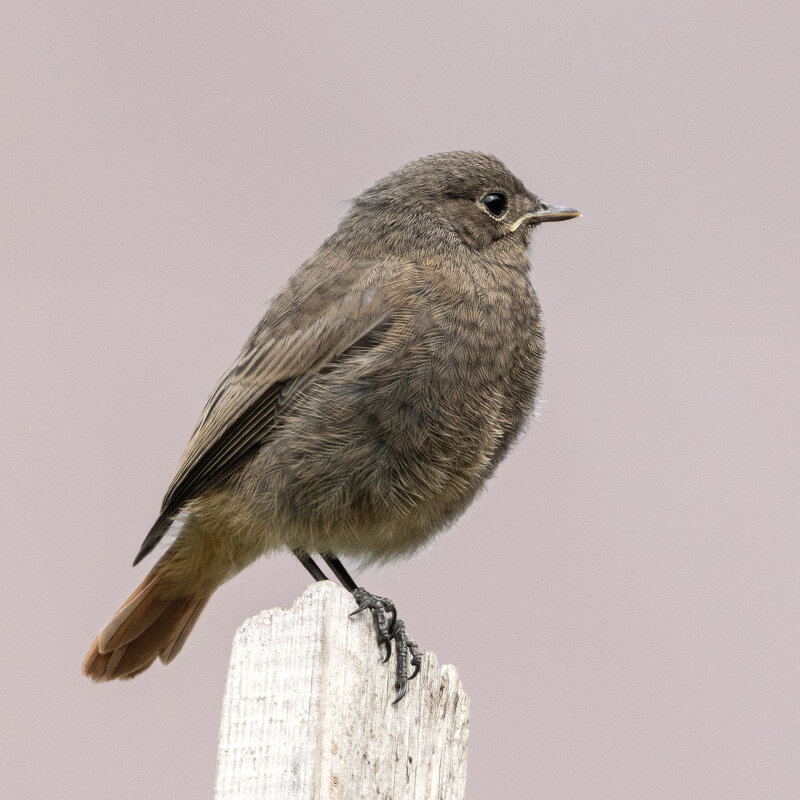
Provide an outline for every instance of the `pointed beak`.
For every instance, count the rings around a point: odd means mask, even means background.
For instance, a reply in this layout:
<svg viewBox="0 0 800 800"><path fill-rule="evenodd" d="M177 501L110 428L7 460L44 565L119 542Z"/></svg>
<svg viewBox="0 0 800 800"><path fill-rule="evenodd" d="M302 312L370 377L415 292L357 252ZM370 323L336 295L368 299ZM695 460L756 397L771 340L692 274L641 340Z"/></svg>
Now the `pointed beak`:
<svg viewBox="0 0 800 800"><path fill-rule="evenodd" d="M511 225L511 231L515 231L519 226L527 222L531 222L536 224L544 222L561 221L581 216L580 212L571 208L550 204L542 203L537 211L526 213Z"/></svg>

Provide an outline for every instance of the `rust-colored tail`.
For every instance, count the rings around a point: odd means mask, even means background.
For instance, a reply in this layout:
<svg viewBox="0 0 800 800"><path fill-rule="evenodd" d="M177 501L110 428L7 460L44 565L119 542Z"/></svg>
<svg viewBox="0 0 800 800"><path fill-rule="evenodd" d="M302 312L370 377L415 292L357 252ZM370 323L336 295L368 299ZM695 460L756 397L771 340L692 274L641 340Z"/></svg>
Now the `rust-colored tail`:
<svg viewBox="0 0 800 800"><path fill-rule="evenodd" d="M119 609L95 639L83 662L83 673L96 682L131 678L148 668L159 656L164 664L168 663L177 655L210 597L210 594L176 597L167 576L168 552L153 568L144 580Z"/></svg>

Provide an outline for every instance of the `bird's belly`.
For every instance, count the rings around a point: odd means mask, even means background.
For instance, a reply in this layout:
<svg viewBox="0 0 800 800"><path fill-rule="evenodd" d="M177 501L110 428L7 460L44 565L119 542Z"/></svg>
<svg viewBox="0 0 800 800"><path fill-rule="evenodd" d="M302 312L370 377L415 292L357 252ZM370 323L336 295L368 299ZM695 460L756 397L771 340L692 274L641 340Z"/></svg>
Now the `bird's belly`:
<svg viewBox="0 0 800 800"><path fill-rule="evenodd" d="M239 486L250 496L263 520L278 530L286 545L362 556L370 560L379 560L411 552L462 513L496 465L498 452L503 446L513 422L502 376L481 374L471 367L472 355L458 359L445 351L410 363L409 369L370 369L364 359L322 376L306 388L243 475ZM393 365L383 357L375 362Z"/></svg>

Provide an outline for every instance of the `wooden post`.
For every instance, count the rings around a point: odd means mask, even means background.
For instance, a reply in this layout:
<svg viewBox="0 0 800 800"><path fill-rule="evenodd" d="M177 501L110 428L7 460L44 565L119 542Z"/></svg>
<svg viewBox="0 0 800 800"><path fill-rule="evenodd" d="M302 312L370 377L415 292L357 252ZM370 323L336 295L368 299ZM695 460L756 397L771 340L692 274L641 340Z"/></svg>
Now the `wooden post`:
<svg viewBox="0 0 800 800"><path fill-rule="evenodd" d="M274 608L246 621L235 635L226 688L220 729L215 800L462 800L465 791L467 742L470 702L452 665L440 666L434 653L425 652L420 673L399 705L391 705L395 695L393 663L381 664L369 611L349 618L356 605L350 594L328 580L310 586L288 611Z"/></svg>

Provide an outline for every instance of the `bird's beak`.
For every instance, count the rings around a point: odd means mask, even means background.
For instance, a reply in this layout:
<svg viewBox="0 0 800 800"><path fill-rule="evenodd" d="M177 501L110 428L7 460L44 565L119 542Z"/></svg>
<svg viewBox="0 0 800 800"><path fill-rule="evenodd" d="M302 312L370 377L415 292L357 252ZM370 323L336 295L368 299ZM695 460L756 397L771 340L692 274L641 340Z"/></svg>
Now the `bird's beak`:
<svg viewBox="0 0 800 800"><path fill-rule="evenodd" d="M513 232L523 224L527 222L537 223L557 221L565 220L581 216L580 212L574 209L566 207L542 203L536 212L530 212L523 215L517 220L513 224L510 229Z"/></svg>

